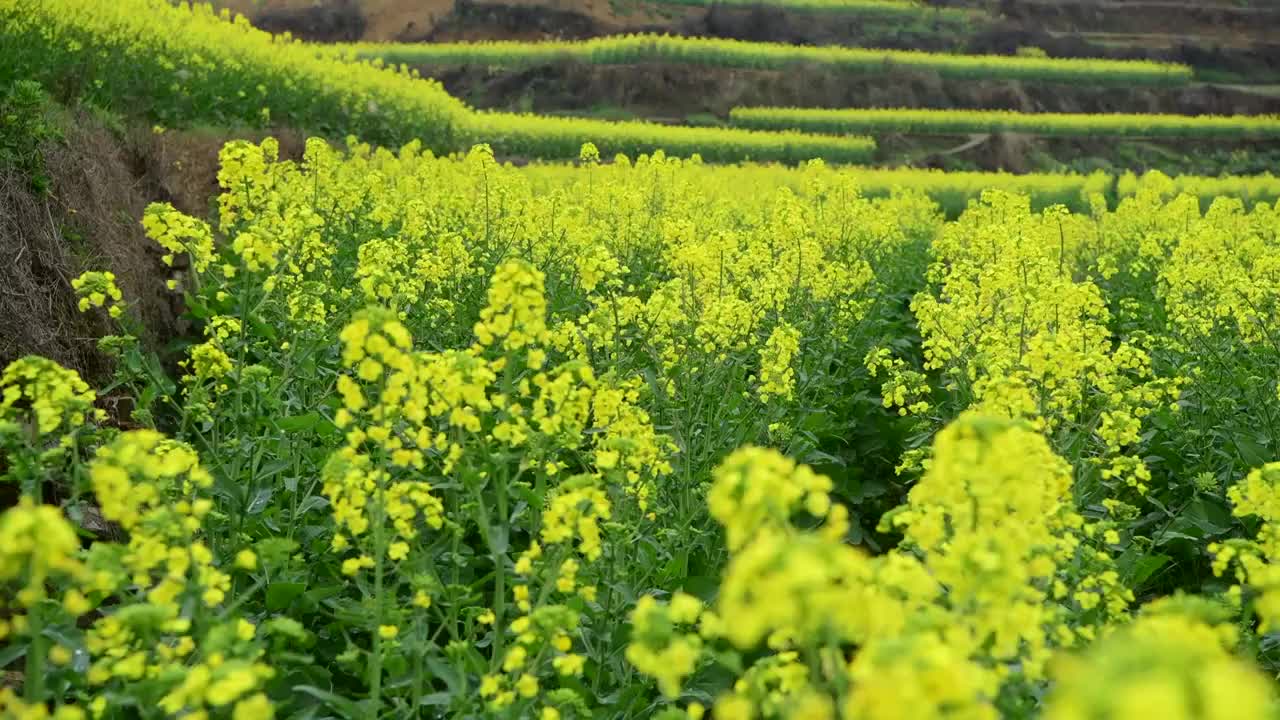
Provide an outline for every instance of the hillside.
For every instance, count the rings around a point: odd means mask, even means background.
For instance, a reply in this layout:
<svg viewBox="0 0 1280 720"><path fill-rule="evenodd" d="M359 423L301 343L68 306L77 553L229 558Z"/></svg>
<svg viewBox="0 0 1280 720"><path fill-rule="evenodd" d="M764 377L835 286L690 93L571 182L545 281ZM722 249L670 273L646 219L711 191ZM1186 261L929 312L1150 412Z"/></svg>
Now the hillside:
<svg viewBox="0 0 1280 720"><path fill-rule="evenodd" d="M648 0L513 0L501 2L423 0L220 0L214 4L243 13L272 30L289 30L306 39L384 42L576 38L645 31L803 44L841 44L947 50L974 53L1012 53L1020 47L1039 47L1054 56L1169 59L1253 78L1280 74L1280 40L1274 31L1280 21L1280 7L1258 4L1093 0L1042 1L1010 0L954 10L939 6L935 12L964 12L962 22L926 12L914 20L887 22L874 18L832 17L762 5L677 5Z"/></svg>
<svg viewBox="0 0 1280 720"><path fill-rule="evenodd" d="M477 108L679 123L727 125L731 109L751 106L916 108L1083 113L1172 113L1190 115L1280 114L1280 41L1268 28L1280 26L1280 7L1141 2L1084 2L1050 3L1010 0L998 5L927 10L917 18L884 20L755 6L707 6L587 0L435 3L368 1L237 0L226 5L250 15L260 26L322 41L431 42L586 39L641 31L770 42L1012 54L1035 48L1053 57L1139 59L1186 63L1195 70L1196 82L1180 89L1096 88L1089 83L1065 85L991 80L964 82L898 69L886 76L845 78L818 67L798 67L789 73L660 64L608 68L554 60L533 68L499 68L481 63L467 67L414 64L423 74L440 79L449 91ZM960 135L953 141L898 134L882 137L877 162L961 169L1044 171L1132 168L1208 174L1263 171L1274 166L1280 147L1275 141L1202 143L1189 153L1188 145L1157 140L1103 144L995 134L982 140Z"/></svg>

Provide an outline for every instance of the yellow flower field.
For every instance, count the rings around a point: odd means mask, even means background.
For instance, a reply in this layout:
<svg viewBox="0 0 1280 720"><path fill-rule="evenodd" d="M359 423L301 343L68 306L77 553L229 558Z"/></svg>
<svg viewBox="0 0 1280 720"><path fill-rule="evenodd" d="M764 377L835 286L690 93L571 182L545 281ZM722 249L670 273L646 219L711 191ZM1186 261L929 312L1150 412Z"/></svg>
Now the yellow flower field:
<svg viewBox="0 0 1280 720"><path fill-rule="evenodd" d="M664 717L668 718L1131 717L1150 706L1171 717L1270 717L1274 709L1266 637L1273 619L1276 474L1268 463L1276 385L1280 208L1221 199L1202 215L1197 198L1150 184L1114 211L1031 210L1027 197L992 190L952 223L916 192L863 199L854 177L822 167L762 170L730 193L715 170L661 155L603 165L590 145L575 166L501 166L484 145L455 158L310 142L302 163L281 161L271 140L223 149L216 227L156 204L140 219L171 260L205 338L190 348L176 387L146 372L126 298L106 274L83 278L84 310L113 316L120 333L102 342L120 357L114 390L137 398L129 431L94 411L95 393L73 373L33 356L10 365L0 380L0 450L23 500L0 518L4 639L25 658L25 687L0 694L8 716L103 717ZM81 546L74 523L92 508L120 531Z"/></svg>

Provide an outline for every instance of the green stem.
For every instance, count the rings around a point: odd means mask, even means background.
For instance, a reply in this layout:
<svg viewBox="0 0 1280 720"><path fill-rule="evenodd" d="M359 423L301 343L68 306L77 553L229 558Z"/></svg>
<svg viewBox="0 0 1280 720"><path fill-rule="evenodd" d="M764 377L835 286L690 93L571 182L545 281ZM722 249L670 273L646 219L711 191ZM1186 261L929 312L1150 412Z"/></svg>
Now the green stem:
<svg viewBox="0 0 1280 720"><path fill-rule="evenodd" d="M233 614L249 600L253 598L256 593L268 584L268 579L265 572L251 587L244 591L239 593L229 605L221 612L220 616L224 622L233 616Z"/></svg>
<svg viewBox="0 0 1280 720"><path fill-rule="evenodd" d="M43 703L44 699L45 659L48 651L47 642L43 635L43 619L41 605L37 603L32 607L28 617L31 641L27 650L24 683L24 695L28 704Z"/></svg>
<svg viewBox="0 0 1280 720"><path fill-rule="evenodd" d="M371 720L377 720L381 702L382 680L382 666L383 662L381 628L383 623L384 557L387 550L384 546L383 527L384 519L382 510L385 497L380 484L377 517L373 524L375 552L374 585L375 619L373 631L373 643L368 668L368 681L370 688L369 716Z"/></svg>

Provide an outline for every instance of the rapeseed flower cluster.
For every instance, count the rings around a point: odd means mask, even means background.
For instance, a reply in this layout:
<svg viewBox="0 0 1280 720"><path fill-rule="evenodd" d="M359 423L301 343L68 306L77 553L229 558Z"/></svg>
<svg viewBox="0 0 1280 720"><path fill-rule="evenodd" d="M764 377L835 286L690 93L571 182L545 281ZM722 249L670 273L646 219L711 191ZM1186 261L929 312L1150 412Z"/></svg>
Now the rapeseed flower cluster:
<svg viewBox="0 0 1280 720"><path fill-rule="evenodd" d="M792 527L792 516L803 511L819 521L827 521L823 533L834 538L840 537L847 528L847 509L832 502L829 494L832 488L831 480L771 450L750 447L736 450L715 470L715 480L709 492L707 501L713 517L725 527L729 550L736 550L764 534L785 532Z"/></svg>
<svg viewBox="0 0 1280 720"><path fill-rule="evenodd" d="M91 420L101 420L105 414L93 407L97 395L75 371L67 369L46 358L30 356L9 364L0 376L0 422L9 426L8 433L21 431L24 435L38 437L59 437Z"/></svg>
<svg viewBox="0 0 1280 720"><path fill-rule="evenodd" d="M1054 616L1053 601L1072 601L1087 611L1102 603L1109 614L1122 614L1133 595L1110 582L1076 578L1067 587L1057 576L1076 560L1086 526L1073 504L1071 469L1028 424L965 414L936 437L933 460L921 481L911 489L905 506L885 519L903 530L905 544L919 549L933 578L947 588L945 602L956 617L948 635L949 641L998 662L1020 661L1027 676L1036 677L1047 656L1047 645L1057 641L1048 631L1064 618Z"/></svg>
<svg viewBox="0 0 1280 720"><path fill-rule="evenodd" d="M105 518L116 523L129 534L129 543L120 561L130 583L147 589L148 602L177 610L185 596L194 592L207 607L221 605L230 587L230 577L217 568L211 551L200 539L203 522L215 505L208 494L214 479L201 467L197 454L187 445L150 430L137 430L121 434L113 442L98 449L88 468L92 489Z"/></svg>
<svg viewBox="0 0 1280 720"><path fill-rule="evenodd" d="M1233 590L1238 596L1246 586L1252 596L1252 606L1260 621L1258 631L1263 634L1272 631L1280 622L1280 546L1280 463L1270 463L1262 467L1252 470L1244 480L1230 489L1228 494L1233 506L1233 514L1242 517L1256 517L1260 522L1256 537L1250 540L1241 538L1210 546L1209 551L1215 554L1214 568L1215 574L1222 575L1230 568L1234 568L1234 576L1239 584Z"/></svg>
<svg viewBox="0 0 1280 720"><path fill-rule="evenodd" d="M801 337L798 330L783 323L773 329L760 352L760 385L758 392L763 402L768 402L771 397L790 400L794 397L795 371L792 364L799 351Z"/></svg>
<svg viewBox="0 0 1280 720"><path fill-rule="evenodd" d="M232 616L228 624L197 632L193 619L222 608L232 583L204 541L205 526L214 505L209 492L213 481L190 446L147 429L120 433L97 449L83 470L102 520L111 522L127 538L120 543L98 540L86 553L79 535L59 506L35 504L30 487L16 506L0 515L0 584L7 588L0 633L9 643L26 644L28 677L24 703L7 691L0 703L9 717L102 717L111 698L148 699L170 713L207 716L205 708L227 707L230 717L270 717L272 703L259 691L272 670L251 660L262 651L252 645L253 625ZM74 678L84 683L83 705L46 704L47 691ZM62 427L68 439L76 426Z"/></svg>
<svg viewBox="0 0 1280 720"><path fill-rule="evenodd" d="M1239 199L1219 197L1202 217L1198 212L1183 215L1184 221L1177 234L1157 257L1160 292L1172 324L1186 342L1198 345L1216 331L1225 329L1238 334L1247 344L1274 343L1280 303L1275 287L1280 267L1280 249L1277 245L1274 231L1278 211L1264 204L1247 214Z"/></svg>
<svg viewBox="0 0 1280 720"><path fill-rule="evenodd" d="M111 318L119 318L123 312L123 308L118 304L122 297L122 293L115 282L116 278L113 273L89 271L72 280L72 286L79 298L78 308L81 312L85 312L92 308L106 308Z"/></svg>
<svg viewBox="0 0 1280 720"><path fill-rule="evenodd" d="M191 268L197 277L206 270L215 258L214 240L211 228L204 222L177 211L170 203L153 203L146 208L141 222L148 237L167 251L161 258L165 266L172 266L179 255L189 258Z"/></svg>
<svg viewBox="0 0 1280 720"><path fill-rule="evenodd" d="M888 720L904 717L981 720L998 718L999 714L990 701L994 690L991 673L973 661L947 640L945 632L925 632L886 639L862 649L849 667L849 675L857 690L849 695L842 706L843 717L861 720Z"/></svg>
<svg viewBox="0 0 1280 720"><path fill-rule="evenodd" d="M883 374L885 379L881 387L882 404L886 408L896 408L900 415L913 414L917 415L927 412L931 407L928 398L931 388L926 374L910 368L907 362L900 358L894 357L888 348L878 347L869 352L864 359L864 364L871 378L878 378Z"/></svg>
<svg viewBox="0 0 1280 720"><path fill-rule="evenodd" d="M690 595L678 591L669 602L661 602L648 595L639 599L630 618L634 636L626 651L627 660L640 671L656 679L664 696L671 698L678 697L682 681L694 671L701 654L702 641L698 634L688 630L699 620L703 607L702 601Z"/></svg>
<svg viewBox="0 0 1280 720"><path fill-rule="evenodd" d="M333 539L333 549L342 552L354 541L362 554L345 559L341 571L352 577L364 568L379 566L384 555L396 562L404 559L422 524L438 530L443 524L443 506L428 482L407 477L409 473L425 468L428 453L446 449L445 435L436 436L425 423L431 403L421 382L409 332L386 311L371 311L357 316L342 332L343 363L355 373L340 375L336 384L343 403L335 418L335 425L346 430L346 445L331 457L324 470L324 493L329 499L339 532Z"/></svg>
<svg viewBox="0 0 1280 720"><path fill-rule="evenodd" d="M925 368L943 372L945 387L982 412L1029 420L1039 430L1055 434L1087 432L1096 425L1101 452L1091 459L1106 485L1145 493L1150 487L1151 471L1132 453L1143 418L1177 400L1184 382L1180 377L1155 377L1149 354L1135 343L1113 340L1109 327L1111 315L1099 285L1075 277L1081 249L1079 224L1086 221L1059 208L1031 214L1027 199L992 191L934 244L935 263L928 275L937 288L919 293L911 303L924 335Z"/></svg>
<svg viewBox="0 0 1280 720"><path fill-rule="evenodd" d="M77 705L60 705L51 711L47 706L41 703L27 703L11 688L2 688L0 692L0 713L3 717L21 720L86 720L89 716L83 708Z"/></svg>
<svg viewBox="0 0 1280 720"><path fill-rule="evenodd" d="M707 641L750 652L766 645L771 651L740 674L732 693L720 697L714 711L729 717L787 717L799 706L816 717L894 717L891 707L935 717L997 717L995 702L1016 664L1019 681L1038 680L1054 651L1096 638L1098 629L1124 616L1133 596L1121 583L1110 557L1090 546L1093 530L1074 508L1070 468L1030 423L966 413L937 435L927 471L900 508L885 516L882 525L903 530L903 544L876 558L844 543L846 512L828 496L832 481L769 451L742 449L722 463L708 498L714 516L724 524L731 554L713 610L701 619L701 637L676 634L674 642L688 662L658 662L660 647L637 653L637 667L657 679L669 698L698 663L711 659ZM653 623L653 603L645 600L643 622Z"/></svg>
<svg viewBox="0 0 1280 720"><path fill-rule="evenodd" d="M35 504L28 498L23 498L18 505L0 514L0 585L6 591L0 601L0 640L12 642L11 635L26 634L31 629L27 613L49 597L50 587L62 587L63 598L54 597L77 615L88 609L82 591L93 576L79 556L79 542L74 529L56 507Z"/></svg>
<svg viewBox="0 0 1280 720"><path fill-rule="evenodd" d="M1157 615L1151 619L1144 616L1101 641L1083 656L1064 657L1055 672L1056 684L1046 701L1044 717L1055 720L1128 718L1147 715L1171 718L1272 718L1276 703L1266 678L1214 640L1214 631L1195 617Z"/></svg>

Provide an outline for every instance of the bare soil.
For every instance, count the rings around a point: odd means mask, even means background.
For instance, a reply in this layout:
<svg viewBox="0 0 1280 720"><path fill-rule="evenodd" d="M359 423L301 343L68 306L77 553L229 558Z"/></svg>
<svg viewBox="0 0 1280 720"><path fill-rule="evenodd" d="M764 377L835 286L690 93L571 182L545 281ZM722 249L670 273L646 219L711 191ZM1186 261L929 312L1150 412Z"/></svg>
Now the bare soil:
<svg viewBox="0 0 1280 720"><path fill-rule="evenodd" d="M851 107L1005 109L1026 112L1121 112L1203 114L1260 114L1280 112L1280 97L1232 87L1202 84L1170 89L1105 88L1074 85L1031 84L1009 81L946 81L934 73L900 70L873 76L843 74L819 67L801 67L785 71L766 71L652 64L605 66L566 62L519 70L470 67L421 67L421 73L440 79L450 92L479 108L545 112L579 110L603 106L622 108L638 115L673 116L707 113L725 117L734 106L777 105L804 107Z"/></svg>
<svg viewBox="0 0 1280 720"><path fill-rule="evenodd" d="M326 41L337 39L330 23L338 16L352 18L342 38L379 42L437 39L480 39L459 36L460 28L484 28L484 39L516 39L537 37L538 31L512 25L513 20L521 18L531 20L549 36L560 36L554 21L570 19L566 37L574 37L572 27L589 26L592 36L661 27L683 14L682 10L652 9L631 1L631 7L617 7L609 0L507 0L501 4L510 11L504 16L485 23L483 15L472 14L468 1L442 0L213 0L214 7L225 8L246 15L258 26L275 31L288 29L296 36L311 40Z"/></svg>
<svg viewBox="0 0 1280 720"><path fill-rule="evenodd" d="M1002 0L999 13L1012 20L1035 24L1046 30L1101 31L1112 33L1132 33L1195 34L1227 43L1234 43L1246 40L1275 42L1280 24L1280 6L1259 4L1237 6L1193 0Z"/></svg>
<svg viewBox="0 0 1280 720"><path fill-rule="evenodd" d="M104 311L79 312L71 280L86 270L110 270L150 332L150 342L173 336L177 315L171 295L164 289L169 271L160 263L158 250L145 237L139 222L149 193L132 171L133 159L120 140L87 115L77 114L64 130L64 140L47 143L43 150L47 175L52 179L51 192L46 196L33 191L26 177L14 171L0 172L0 367L24 354L42 354L93 379L102 376L109 364L96 348L96 339L109 332Z"/></svg>
<svg viewBox="0 0 1280 720"><path fill-rule="evenodd" d="M42 146L45 170L52 183L47 195L34 191L27 177L15 171L0 171L0 367L25 354L43 355L79 372L91 382L103 380L110 370L110 360L97 350L97 340L112 330L104 310L79 313L71 280L86 270L112 271L125 299L145 328L144 343L164 356L170 343L188 334L180 295L168 290L165 282L182 271L181 261L172 269L161 262L162 249L145 236L140 220L150 201L166 201L196 217L211 218L211 203L217 192L218 151L224 143L237 137L258 141L269 134L280 139L282 157L300 160L303 149L303 136L288 129L248 133L209 130L171 131L158 135L143 127L114 132L88 113L72 110L62 125L62 138Z"/></svg>

